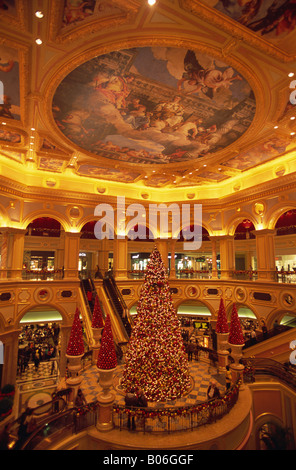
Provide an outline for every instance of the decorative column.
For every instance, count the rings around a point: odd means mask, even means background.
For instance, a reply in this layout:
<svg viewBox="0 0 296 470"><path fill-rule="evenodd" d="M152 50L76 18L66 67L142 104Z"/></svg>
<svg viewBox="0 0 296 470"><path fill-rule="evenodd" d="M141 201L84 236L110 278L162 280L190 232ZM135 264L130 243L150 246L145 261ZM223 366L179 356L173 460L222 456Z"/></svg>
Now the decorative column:
<svg viewBox="0 0 296 470"><path fill-rule="evenodd" d="M168 241L167 239L163 240L161 239L157 239L156 242L156 246L161 255L162 259L166 269L168 268Z"/></svg>
<svg viewBox="0 0 296 470"><path fill-rule="evenodd" d="M105 239L100 240L100 249L98 255L98 263L100 271L103 276L105 276L105 274L108 270L109 266L108 267L109 261L109 248L108 243L109 245L109 241L107 238L103 238Z"/></svg>
<svg viewBox="0 0 296 470"><path fill-rule="evenodd" d="M229 331L227 319L225 309L223 298L221 296L216 326L217 344L218 362L220 371L225 373L228 362L229 351L227 350L228 346L228 341Z"/></svg>
<svg viewBox="0 0 296 470"><path fill-rule="evenodd" d="M98 296L96 294L95 301L92 319L92 324L91 324L93 336L93 343L94 341L93 348L92 363L95 364L97 363L98 353L99 352L101 336L104 325L101 308L100 305Z"/></svg>
<svg viewBox="0 0 296 470"><path fill-rule="evenodd" d="M117 360L111 326L111 320L109 315L107 315L101 341L101 345L98 357L97 365L99 373L99 384L103 390L98 393L99 412L97 424L97 429L101 431L109 431L113 429L113 405L115 398L115 393L111 389L113 385L113 376L117 366Z"/></svg>
<svg viewBox="0 0 296 470"><path fill-rule="evenodd" d="M0 388L6 384L14 384L16 381L17 365L18 359L18 355L19 335L22 329L17 329L7 332L1 332L0 336L0 340L4 346L4 360L2 368L2 379L0 376Z"/></svg>
<svg viewBox="0 0 296 470"><path fill-rule="evenodd" d="M78 308L76 308L74 319L70 335L68 346L66 352L66 357L68 360L68 366L69 376L66 380L66 384L72 389L70 400L74 405L78 389L82 381L82 378L80 374L82 368L81 359L84 354L84 350L83 333L80 320L80 312Z"/></svg>
<svg viewBox="0 0 296 470"><path fill-rule="evenodd" d="M257 230L252 232L256 235L257 268L258 274L258 281L276 281L275 272L276 274L275 255L275 242L274 238L275 234L274 230L265 229L263 230Z"/></svg>
<svg viewBox="0 0 296 470"><path fill-rule="evenodd" d="M78 269L79 257L80 233L76 232L65 232L65 236L64 259L64 279L69 280L78 279Z"/></svg>
<svg viewBox="0 0 296 470"><path fill-rule="evenodd" d="M218 237L210 237L211 242L212 246L212 279L218 279L217 259L217 241Z"/></svg>
<svg viewBox="0 0 296 470"><path fill-rule="evenodd" d="M8 254L8 242L9 232L8 234L9 229L5 228L1 228L2 237L1 250L1 261L0 274L0 278L7 278Z"/></svg>
<svg viewBox="0 0 296 470"><path fill-rule="evenodd" d="M235 259L234 240L234 236L221 236L220 239L220 251L221 273L221 278L228 279L233 277L233 271L235 271Z"/></svg>
<svg viewBox="0 0 296 470"><path fill-rule="evenodd" d="M122 279L127 279L127 267L128 245L127 240L125 237L124 239L116 238L113 243L114 243L113 260L113 267L114 277L119 280Z"/></svg>
<svg viewBox="0 0 296 470"><path fill-rule="evenodd" d="M13 236L12 261L11 259L11 278L16 279L22 279L23 262L24 252L24 246L26 229L11 228L9 231Z"/></svg>
<svg viewBox="0 0 296 470"><path fill-rule="evenodd" d="M244 345L244 340L243 333L238 315L237 309L235 304L233 304L228 342L231 349L231 357L234 359L234 363L230 364L230 367L234 383L239 379L241 380L241 384L240 388L243 389L243 376L244 366L239 362L243 355L242 353L242 349Z"/></svg>
<svg viewBox="0 0 296 470"><path fill-rule="evenodd" d="M176 278L175 261L175 255L176 239L171 239L170 242L171 262L170 260L170 279L174 279Z"/></svg>

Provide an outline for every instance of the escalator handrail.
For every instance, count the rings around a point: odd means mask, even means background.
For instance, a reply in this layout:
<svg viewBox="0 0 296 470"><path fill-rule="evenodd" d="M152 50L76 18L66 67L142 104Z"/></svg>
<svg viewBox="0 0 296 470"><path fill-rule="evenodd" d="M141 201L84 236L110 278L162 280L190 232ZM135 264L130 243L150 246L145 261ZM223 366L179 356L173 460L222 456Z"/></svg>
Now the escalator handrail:
<svg viewBox="0 0 296 470"><path fill-rule="evenodd" d="M107 280L105 278L103 281L103 286L105 290L107 297L113 309L114 313L115 313L123 331L125 331L125 332L128 338L128 334L126 330L125 326L123 322L122 316L120 312L118 312L118 310L113 300L112 295L108 286Z"/></svg>
<svg viewBox="0 0 296 470"><path fill-rule="evenodd" d="M256 337L255 341L251 338L247 340L246 341L243 347L243 349L245 349L258 343L260 343L271 338L287 331L288 331L294 327L284 326L281 325L277 328L273 328L269 330L264 334L265 333L259 333Z"/></svg>
<svg viewBox="0 0 296 470"><path fill-rule="evenodd" d="M114 278L111 274L109 277L110 281L111 279L111 283L112 287L115 289L115 292L120 301L123 311L123 313L129 324L131 327L133 324L133 320L129 313L129 309L128 309L124 299L121 292L120 291Z"/></svg>

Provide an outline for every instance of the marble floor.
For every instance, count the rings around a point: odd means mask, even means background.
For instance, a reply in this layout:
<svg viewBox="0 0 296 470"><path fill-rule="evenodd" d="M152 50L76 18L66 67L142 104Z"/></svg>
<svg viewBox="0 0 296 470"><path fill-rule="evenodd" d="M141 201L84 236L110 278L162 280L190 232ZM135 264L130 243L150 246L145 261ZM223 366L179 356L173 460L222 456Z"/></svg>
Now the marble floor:
<svg viewBox="0 0 296 470"><path fill-rule="evenodd" d="M225 391L225 379L224 375L218 373L217 369L208 363L209 362L202 360L194 360L189 363L192 386L188 394L177 400L165 402L166 403L156 402L157 403L149 402L149 407L158 407L156 408L176 406L176 407L196 404L198 402L202 402L207 400L206 393L211 379L215 379L222 395ZM82 381L80 386L88 404L96 400L98 393L102 389L98 383L99 376L97 367L94 365L82 372ZM120 378L121 378L124 365L120 364L115 372L113 382L114 386L114 390L116 394L115 403L119 405L124 405L124 394L120 387Z"/></svg>

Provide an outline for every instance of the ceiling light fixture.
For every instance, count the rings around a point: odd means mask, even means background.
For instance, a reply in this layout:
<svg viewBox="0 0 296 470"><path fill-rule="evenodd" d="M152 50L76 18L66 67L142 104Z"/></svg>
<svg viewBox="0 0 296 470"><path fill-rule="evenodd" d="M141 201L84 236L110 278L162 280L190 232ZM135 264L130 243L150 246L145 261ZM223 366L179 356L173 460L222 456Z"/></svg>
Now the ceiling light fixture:
<svg viewBox="0 0 296 470"><path fill-rule="evenodd" d="M295 120L295 116L293 116L289 119L291 120Z"/></svg>
<svg viewBox="0 0 296 470"><path fill-rule="evenodd" d="M274 129L277 129L278 127L278 125L274 126Z"/></svg>
<svg viewBox="0 0 296 470"><path fill-rule="evenodd" d="M41 45L42 44L42 40L39 38L38 37L35 41L37 45Z"/></svg>
<svg viewBox="0 0 296 470"><path fill-rule="evenodd" d="M295 135L295 132L291 132L290 134L291 136Z"/></svg>
<svg viewBox="0 0 296 470"><path fill-rule="evenodd" d="M156 0L148 0L148 4L151 6L153 6L156 2Z"/></svg>
<svg viewBox="0 0 296 470"><path fill-rule="evenodd" d="M290 72L288 75L289 77L293 77L294 76L294 72Z"/></svg>
<svg viewBox="0 0 296 470"><path fill-rule="evenodd" d="M44 15L42 11L39 10L35 12L35 16L40 19L43 18Z"/></svg>

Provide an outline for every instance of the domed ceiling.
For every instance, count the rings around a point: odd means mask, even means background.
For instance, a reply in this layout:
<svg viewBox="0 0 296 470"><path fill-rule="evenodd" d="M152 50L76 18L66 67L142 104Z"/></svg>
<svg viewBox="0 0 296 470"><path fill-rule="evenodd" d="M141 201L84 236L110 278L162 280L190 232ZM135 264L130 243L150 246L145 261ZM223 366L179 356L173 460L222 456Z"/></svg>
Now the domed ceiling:
<svg viewBox="0 0 296 470"><path fill-rule="evenodd" d="M64 79L56 91L53 101L53 111L56 124L63 134L76 145L87 151L112 160L123 161L140 165L193 161L225 148L241 136L249 128L255 113L255 102L254 95L248 83L235 69L224 62L195 50L159 47L144 47L116 51L97 57L79 66ZM86 165L83 170L95 175L95 169Z"/></svg>
<svg viewBox="0 0 296 470"><path fill-rule="evenodd" d="M292 177L296 170L295 156L296 107L290 99L292 78L287 74L296 72L296 2L284 0L157 0L153 7L149 7L146 0L115 0L108 2L101 0L52 0L38 4L42 15L36 15L37 2L29 0L4 0L0 5L0 95L0 159L2 180L11 186L29 181L31 187L82 191L113 195L126 190L132 198L156 198L167 190L177 190L176 198L195 198L197 187L205 190L208 197L217 197L265 183L273 184L277 177Z"/></svg>

